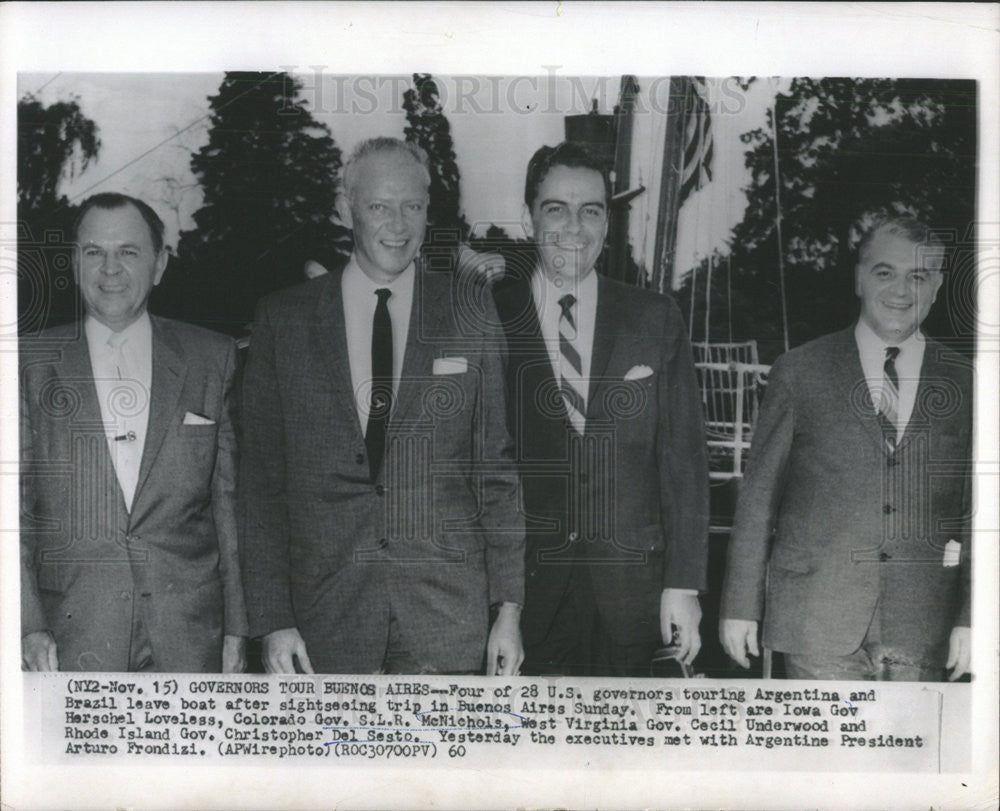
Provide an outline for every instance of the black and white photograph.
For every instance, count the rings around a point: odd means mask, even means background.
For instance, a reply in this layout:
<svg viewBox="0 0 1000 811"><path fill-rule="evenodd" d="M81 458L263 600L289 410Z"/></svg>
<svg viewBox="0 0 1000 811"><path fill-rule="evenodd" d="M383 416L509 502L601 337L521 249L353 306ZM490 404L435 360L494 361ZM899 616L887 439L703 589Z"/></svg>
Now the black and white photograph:
<svg viewBox="0 0 1000 811"><path fill-rule="evenodd" d="M716 4L316 4L204 4L203 31L238 38L243 13L274 30L209 55L203 40L143 63L132 44L115 56L19 48L4 72L4 183L3 524L5 544L3 678L6 797L12 807L702 807L967 807L996 799L997 501L997 75L995 11L969 4L876 4L848 21L846 5L732 4L734 19ZM836 41L876 45L894 25L925 46L953 40L952 65L896 40L881 54L836 52ZM114 4L124 18L93 36L103 49L144 29L139 4ZM197 25L193 8L146 5L168 32ZM491 58L479 46L516 37L521 24L538 51ZM65 33L89 28L84 4L47 4ZM648 27L659 23L670 40L705 25L676 55L659 53ZM753 41L734 56L712 44L740 42L751 30L789 50L782 60ZM30 41L44 16L16 2L6 12ZM77 789L55 774L115 773ZM447 31L456 40L440 55L431 42ZM672 790L694 771L714 777ZM394 20L409 28L377 39ZM572 32L555 46L546 31Z"/></svg>

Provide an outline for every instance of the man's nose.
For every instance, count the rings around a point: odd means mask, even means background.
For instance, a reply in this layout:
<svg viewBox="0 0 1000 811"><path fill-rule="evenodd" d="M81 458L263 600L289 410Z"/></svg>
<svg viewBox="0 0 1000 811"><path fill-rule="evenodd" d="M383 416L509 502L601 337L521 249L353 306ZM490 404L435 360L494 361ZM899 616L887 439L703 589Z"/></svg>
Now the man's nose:
<svg viewBox="0 0 1000 811"><path fill-rule="evenodd" d="M391 209L388 226L393 233L402 233L406 227L405 218L401 208Z"/></svg>
<svg viewBox="0 0 1000 811"><path fill-rule="evenodd" d="M582 224L581 217L579 212L569 212L567 216L565 230L573 234L580 232L582 228Z"/></svg>
<svg viewBox="0 0 1000 811"><path fill-rule="evenodd" d="M113 275L121 271L122 265L118 256L113 252L108 251L103 257L100 269L102 273L109 275Z"/></svg>

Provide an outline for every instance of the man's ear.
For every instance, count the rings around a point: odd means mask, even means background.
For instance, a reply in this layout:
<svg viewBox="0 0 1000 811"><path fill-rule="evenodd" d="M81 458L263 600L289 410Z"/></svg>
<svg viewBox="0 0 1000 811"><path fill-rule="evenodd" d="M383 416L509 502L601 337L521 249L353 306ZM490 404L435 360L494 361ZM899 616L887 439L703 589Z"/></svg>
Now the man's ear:
<svg viewBox="0 0 1000 811"><path fill-rule="evenodd" d="M154 280L154 286L159 284L163 276L169 260L169 253L165 247L160 250L156 262Z"/></svg>
<svg viewBox="0 0 1000 811"><path fill-rule="evenodd" d="M531 212L527 204L523 204L522 209L522 225L526 234L529 239L534 239L535 235L532 221Z"/></svg>
<svg viewBox="0 0 1000 811"><path fill-rule="evenodd" d="M349 201L344 193L339 193L336 198L336 209L341 221L345 227L353 230L353 223Z"/></svg>

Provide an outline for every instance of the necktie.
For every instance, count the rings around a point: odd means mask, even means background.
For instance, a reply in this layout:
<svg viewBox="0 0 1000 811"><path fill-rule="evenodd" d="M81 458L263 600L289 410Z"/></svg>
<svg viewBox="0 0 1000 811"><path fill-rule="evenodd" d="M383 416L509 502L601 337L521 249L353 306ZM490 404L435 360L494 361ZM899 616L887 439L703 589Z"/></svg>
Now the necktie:
<svg viewBox="0 0 1000 811"><path fill-rule="evenodd" d="M882 423L888 449L890 453L895 452L898 435L899 379L895 366L895 361L900 351L899 347L891 346L885 349L884 374L882 393L882 397L879 410L879 418Z"/></svg>
<svg viewBox="0 0 1000 811"><path fill-rule="evenodd" d="M562 311L559 320L559 388L565 404L570 421L577 433L583 435L585 428L586 396L582 371L582 363L579 353L574 345L577 337L577 330L573 310L576 300L572 294L566 294L558 300Z"/></svg>
<svg viewBox="0 0 1000 811"><path fill-rule="evenodd" d="M137 433L137 414L146 396L139 389L139 385L130 372L125 346L128 340L120 333L113 333L108 339L117 378L109 395L109 413L114 417L116 434L112 438L112 456L117 477L127 509L131 511L138 480L143 443Z"/></svg>
<svg viewBox="0 0 1000 811"><path fill-rule="evenodd" d="M374 314L371 351L372 361L372 383L368 421L365 436L365 442L369 460L370 477L373 481L377 478L385 448L386 429L392 404L393 390L393 376L392 372L393 350L392 326L387 304L391 291L385 287L375 291L378 301Z"/></svg>

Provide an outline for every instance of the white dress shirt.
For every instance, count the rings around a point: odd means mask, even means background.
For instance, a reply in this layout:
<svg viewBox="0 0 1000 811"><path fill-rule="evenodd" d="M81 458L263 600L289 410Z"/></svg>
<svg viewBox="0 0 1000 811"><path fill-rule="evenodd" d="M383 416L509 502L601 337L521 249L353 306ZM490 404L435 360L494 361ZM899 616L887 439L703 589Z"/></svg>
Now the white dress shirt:
<svg viewBox="0 0 1000 811"><path fill-rule="evenodd" d="M121 357L109 342L114 333L110 328L90 316L85 317L84 329L91 361L92 372L110 453L127 508L131 512L147 432L152 378L152 328L148 313L144 312L138 319L118 334L122 339Z"/></svg>
<svg viewBox="0 0 1000 811"><path fill-rule="evenodd" d="M577 390L588 393L594 339L598 292L597 271L592 269L582 281L558 277L559 284L554 284L540 269L536 269L531 280L531 289L542 334L554 372L558 376L560 366L559 323L562 311L559 301L565 294L572 294L576 299L573 309L577 335L572 344L580 355L582 372Z"/></svg>
<svg viewBox="0 0 1000 811"><path fill-rule="evenodd" d="M376 283L366 275L352 253L341 279L349 364L357 411L362 433L367 429L371 393L373 320L378 301L375 291L384 287L392 291L387 303L393 334L393 393L397 394L402 370L413 300L415 277L415 266L413 262L390 283Z"/></svg>
<svg viewBox="0 0 1000 811"><path fill-rule="evenodd" d="M888 346L898 346L900 352L894 361L899 384L897 436L902 436L913 412L926 343L918 330L900 344L888 344L876 335L864 320L859 319L855 329L855 338L859 353L862 368L873 403L881 403L884 374L885 351Z"/></svg>

